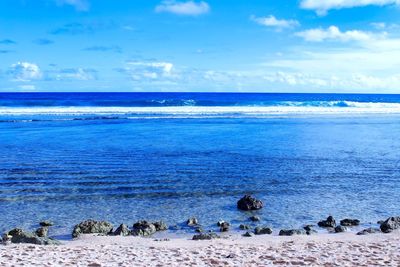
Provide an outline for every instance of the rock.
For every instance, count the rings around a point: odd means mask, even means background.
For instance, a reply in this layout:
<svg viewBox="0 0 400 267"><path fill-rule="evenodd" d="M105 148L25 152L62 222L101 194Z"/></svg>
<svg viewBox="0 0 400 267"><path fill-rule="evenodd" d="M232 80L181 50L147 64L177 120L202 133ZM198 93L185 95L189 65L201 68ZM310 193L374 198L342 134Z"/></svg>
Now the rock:
<svg viewBox="0 0 400 267"><path fill-rule="evenodd" d="M332 216L328 216L326 220L321 220L323 221L318 222L318 226L323 227L330 227L334 228L336 226L336 222L334 218Z"/></svg>
<svg viewBox="0 0 400 267"><path fill-rule="evenodd" d="M257 222L261 220L259 216L251 216L249 219L254 222Z"/></svg>
<svg viewBox="0 0 400 267"><path fill-rule="evenodd" d="M190 218L187 220L187 225L190 226L194 226L198 225L198 219L194 217Z"/></svg>
<svg viewBox="0 0 400 267"><path fill-rule="evenodd" d="M58 241L54 239L46 237L40 237L35 234L36 233L25 232L24 230L16 228L8 232L7 235L11 237L10 241L13 243L27 243L41 245L59 245L62 244Z"/></svg>
<svg viewBox="0 0 400 267"><path fill-rule="evenodd" d="M48 235L48 227L41 227L37 229L36 232L35 232L38 237L47 237Z"/></svg>
<svg viewBox="0 0 400 267"><path fill-rule="evenodd" d="M242 230L247 230L251 228L249 225L241 224L240 224L239 228Z"/></svg>
<svg viewBox="0 0 400 267"><path fill-rule="evenodd" d="M6 233L2 235L2 243L5 245L9 244L10 242L11 244L11 240L12 236L7 233Z"/></svg>
<svg viewBox="0 0 400 267"><path fill-rule="evenodd" d="M256 227L254 231L254 234L257 235L271 234L272 233L272 229L268 227L264 227L258 226L260 227Z"/></svg>
<svg viewBox="0 0 400 267"><path fill-rule="evenodd" d="M131 232L128 226L124 224L122 224L114 231L113 235L118 236L127 236L131 234Z"/></svg>
<svg viewBox="0 0 400 267"><path fill-rule="evenodd" d="M140 221L139 221L133 225L133 230L132 228L131 234L134 236L143 236L143 237L152 235L153 234L157 231L156 227L154 224L144 220Z"/></svg>
<svg viewBox="0 0 400 267"><path fill-rule="evenodd" d="M192 240L209 240L217 238L218 238L220 237L216 234L212 232L208 233L203 233L197 234L193 236Z"/></svg>
<svg viewBox="0 0 400 267"><path fill-rule="evenodd" d="M335 233L337 233L346 232L347 230L347 228L345 226L339 225L334 228Z"/></svg>
<svg viewBox="0 0 400 267"><path fill-rule="evenodd" d="M201 227L197 227L196 229L195 227L195 232L200 233L204 232L204 231Z"/></svg>
<svg viewBox="0 0 400 267"><path fill-rule="evenodd" d="M313 229L309 229L311 230L306 230L306 234L309 235L317 234L319 232Z"/></svg>
<svg viewBox="0 0 400 267"><path fill-rule="evenodd" d="M384 221L380 226L381 231L385 233L389 233L396 229L400 228L400 217L390 217Z"/></svg>
<svg viewBox="0 0 400 267"><path fill-rule="evenodd" d="M77 238L80 234L90 234L95 233L102 234L106 235L112 232L113 228L113 226L111 223L104 221L87 220L75 225L75 226L73 230L72 235L73 238Z"/></svg>
<svg viewBox="0 0 400 267"><path fill-rule="evenodd" d="M361 222L357 219L344 219L340 221L340 225L343 226L358 226L360 223Z"/></svg>
<svg viewBox="0 0 400 267"><path fill-rule="evenodd" d="M247 211L252 210L258 210L262 208L263 208L263 202L260 200L255 199L255 198L250 195L245 195L244 197L240 199L237 203L237 207L238 209Z"/></svg>
<svg viewBox="0 0 400 267"><path fill-rule="evenodd" d="M280 236L286 236L301 235L305 235L308 233L303 229L290 229L288 230L280 230L279 235Z"/></svg>
<svg viewBox="0 0 400 267"><path fill-rule="evenodd" d="M305 225L303 228L306 232L307 235L310 235L318 233L314 228L314 225Z"/></svg>
<svg viewBox="0 0 400 267"><path fill-rule="evenodd" d="M154 226L155 224L156 230L157 231L164 231L168 229L168 227L166 223L162 221L156 221L158 222L153 222Z"/></svg>
<svg viewBox="0 0 400 267"><path fill-rule="evenodd" d="M385 220L381 220L377 221L377 225L378 223L379 225L383 223L384 221Z"/></svg>
<svg viewBox="0 0 400 267"><path fill-rule="evenodd" d="M254 233L253 233L249 231L248 231L242 235L245 237L250 237L254 236Z"/></svg>
<svg viewBox="0 0 400 267"><path fill-rule="evenodd" d="M220 225L220 230L221 232L225 232L229 231L230 224L228 223L230 222L222 222Z"/></svg>
<svg viewBox="0 0 400 267"><path fill-rule="evenodd" d="M357 235L363 235L372 234L379 233L382 231L378 228L368 228L366 229L365 229L357 233Z"/></svg>
<svg viewBox="0 0 400 267"><path fill-rule="evenodd" d="M51 221L47 220L43 221L42 220L39 224L40 226L45 227L49 227L54 225L55 224Z"/></svg>

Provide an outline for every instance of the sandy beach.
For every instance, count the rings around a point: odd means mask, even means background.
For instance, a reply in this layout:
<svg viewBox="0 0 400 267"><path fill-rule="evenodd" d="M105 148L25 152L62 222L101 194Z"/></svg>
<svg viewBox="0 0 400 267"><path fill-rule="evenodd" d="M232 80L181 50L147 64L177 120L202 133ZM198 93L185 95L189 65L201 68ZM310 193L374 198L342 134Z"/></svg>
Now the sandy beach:
<svg viewBox="0 0 400 267"><path fill-rule="evenodd" d="M74 241L68 241L59 246L41 246L25 244L0 246L0 266L270 266L274 265L291 266L400 266L400 250L399 231L388 234L374 234L363 236L358 236L353 233L327 234L321 234L310 236L302 236L282 237L266 235L250 237L228 236L224 238L207 241L197 241L181 238L166 240L159 240L151 238L127 237L113 237L85 235Z"/></svg>

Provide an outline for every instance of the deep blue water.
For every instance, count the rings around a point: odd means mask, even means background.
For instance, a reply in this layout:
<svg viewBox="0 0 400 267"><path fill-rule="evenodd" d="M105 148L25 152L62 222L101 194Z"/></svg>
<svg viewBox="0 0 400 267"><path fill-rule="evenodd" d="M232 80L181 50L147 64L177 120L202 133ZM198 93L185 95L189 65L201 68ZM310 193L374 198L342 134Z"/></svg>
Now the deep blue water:
<svg viewBox="0 0 400 267"><path fill-rule="evenodd" d="M220 219L231 221L236 227L241 222L246 222L250 214L236 210L236 201L247 192L253 194L265 202L265 209L253 213L262 217L263 223L277 228L294 227L316 222L331 214L338 218L353 217L361 219L364 224L372 223L391 215L399 215L400 183L400 95L276 94L183 94L173 93L91 94L37 94L0 94L0 215L0 230L4 231L16 226L32 229L43 219L50 219L58 223L51 234L60 235L70 233L72 226L82 220L89 218L109 220L116 224L124 222L130 225L138 219L165 219L170 225L182 222L191 216L197 216L206 227L211 227Z"/></svg>

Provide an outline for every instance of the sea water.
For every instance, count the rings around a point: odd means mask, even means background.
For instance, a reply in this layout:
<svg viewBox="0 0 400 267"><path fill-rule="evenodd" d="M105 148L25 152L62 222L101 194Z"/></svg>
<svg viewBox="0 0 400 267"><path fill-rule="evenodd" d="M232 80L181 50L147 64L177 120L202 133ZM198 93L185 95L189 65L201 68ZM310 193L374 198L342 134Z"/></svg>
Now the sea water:
<svg viewBox="0 0 400 267"><path fill-rule="evenodd" d="M5 231L17 226L33 230L40 220L49 219L56 223L51 235L59 236L69 234L74 224L89 218L107 220L115 224L124 223L130 225L139 219L164 220L170 225L178 224L193 216L197 217L205 228L212 229L221 218L234 224L233 231L241 223L248 223L251 215L260 215L263 224L278 228L297 228L317 221L331 215L338 219L348 217L360 219L366 226L391 215L399 215L400 183L400 95L284 94L160 93L1 93L0 98L0 230ZM265 206L262 210L253 212L237 211L236 202L245 194L252 194L263 201Z"/></svg>

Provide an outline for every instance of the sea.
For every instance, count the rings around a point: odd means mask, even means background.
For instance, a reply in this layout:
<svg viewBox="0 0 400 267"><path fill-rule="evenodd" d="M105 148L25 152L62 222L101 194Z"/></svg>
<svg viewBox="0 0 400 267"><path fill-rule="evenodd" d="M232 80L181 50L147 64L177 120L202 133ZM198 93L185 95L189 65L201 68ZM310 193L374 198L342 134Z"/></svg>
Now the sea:
<svg viewBox="0 0 400 267"><path fill-rule="evenodd" d="M204 228L214 230L218 220L230 221L233 231L238 231L239 224L248 222L251 215L262 217L260 224L270 226L274 229L298 228L306 224L314 224L332 214L336 219L351 218L360 219L363 227L376 225L377 221L400 213L400 95L342 94L217 93L0 93L0 232L17 227L36 229L39 221L47 219L56 222L50 232L52 236L68 239L74 225L85 219L107 220L118 226L121 222L130 225L139 220L163 220L174 229L169 233L190 234L192 230L184 228L184 222L190 217L197 217ZM251 194L265 202L262 210L250 212L239 211L235 204L245 194Z"/></svg>

